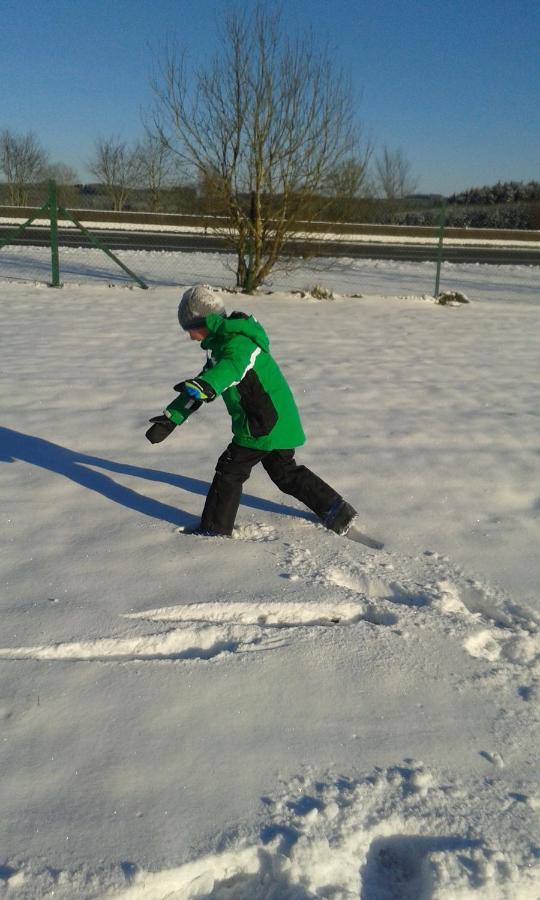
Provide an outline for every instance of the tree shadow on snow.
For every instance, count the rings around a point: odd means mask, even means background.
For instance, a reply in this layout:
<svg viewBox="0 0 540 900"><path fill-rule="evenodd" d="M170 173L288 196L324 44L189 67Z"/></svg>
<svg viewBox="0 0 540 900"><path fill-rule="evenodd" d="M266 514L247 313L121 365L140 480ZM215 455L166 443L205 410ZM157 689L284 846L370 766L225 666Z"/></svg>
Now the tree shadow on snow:
<svg viewBox="0 0 540 900"><path fill-rule="evenodd" d="M116 482L110 476L93 470L99 468L111 472L167 484L205 497L210 483L195 478L117 462L71 450L41 438L28 435L0 426L0 462L11 463L22 461L65 477L85 488L100 494L112 501L149 517L162 520L178 527L185 525L193 519L192 515L181 509L144 496ZM309 513L245 493L241 498L244 506L268 512L310 519Z"/></svg>

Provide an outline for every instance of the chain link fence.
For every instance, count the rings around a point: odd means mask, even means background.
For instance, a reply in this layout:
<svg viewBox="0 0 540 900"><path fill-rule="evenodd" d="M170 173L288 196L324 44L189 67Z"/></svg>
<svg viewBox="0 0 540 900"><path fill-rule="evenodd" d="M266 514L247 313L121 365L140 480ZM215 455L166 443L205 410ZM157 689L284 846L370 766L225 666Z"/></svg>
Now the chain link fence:
<svg viewBox="0 0 540 900"><path fill-rule="evenodd" d="M216 231L216 220L197 216L163 216L77 210L71 218L64 217L61 207L58 213L58 236L57 261L52 243L52 229L47 210L39 214L22 234L18 234L24 216L36 217L36 209L4 209L9 215L0 216L0 280L42 282L47 284L94 282L115 285L127 285L138 279L148 287L181 285L218 276L221 284L233 289L236 284L237 258ZM320 281L320 276L333 267L334 261L327 246L324 253L320 253L325 235L312 232L299 238L305 243L296 245L292 254L277 265L268 282L270 288L278 280L280 284L294 285L294 289L306 290ZM344 256L342 240L355 236L332 234L334 250L337 256ZM298 280L293 277L299 267L313 269L308 279ZM112 253L113 258L106 255L91 242L96 239ZM86 233L81 233L76 223L83 219ZM325 223L318 223L321 232L328 227Z"/></svg>
<svg viewBox="0 0 540 900"><path fill-rule="evenodd" d="M58 267L56 283L131 286L141 282L149 288L182 286L199 282L212 282L224 288L236 289L236 259L214 232L215 220L199 215L173 215L105 212L98 210L75 210L73 218L83 223L86 233L82 233L73 220L64 216L61 206L58 212ZM371 225L333 226L320 222L319 229L336 231L332 236L310 233L303 256L283 262L274 269L264 286L264 290L309 291L321 287L331 293L338 272L341 284L345 276L351 294L369 291L370 270L384 266L391 272L396 265L407 265L402 261L354 258L350 242L361 240L425 243L423 270L413 277L412 266L419 270L419 262L411 263L411 283L416 282L420 293L432 293L436 264L441 265L441 232L434 228ZM55 284L50 212L43 209L24 234L12 241L13 235L24 222L40 211L35 208L0 207L0 282ZM539 254L540 232L501 232L495 232L498 240L516 240L518 233L521 246ZM454 238L471 237L471 231L446 228L445 240ZM92 244L91 235L112 251L115 260ZM481 240L485 233L477 231L474 238ZM325 255L318 253L325 240ZM493 240L494 232L487 235Z"/></svg>
<svg viewBox="0 0 540 900"><path fill-rule="evenodd" d="M117 213L86 210L70 211L59 205L56 187L51 181L48 198L40 208L2 208L0 216L0 280L45 283L56 288L63 283L78 283L93 280L117 285L135 283L141 288L157 285L176 285L184 282L186 273L191 277L193 268L199 268L192 258L194 249L197 257L208 249L207 228L193 217L184 217L182 225L175 224L179 217L146 217L139 215L132 217ZM224 252L225 248L218 243L214 248L221 250L223 269L230 276L232 257ZM164 221L170 218L176 222Z"/></svg>

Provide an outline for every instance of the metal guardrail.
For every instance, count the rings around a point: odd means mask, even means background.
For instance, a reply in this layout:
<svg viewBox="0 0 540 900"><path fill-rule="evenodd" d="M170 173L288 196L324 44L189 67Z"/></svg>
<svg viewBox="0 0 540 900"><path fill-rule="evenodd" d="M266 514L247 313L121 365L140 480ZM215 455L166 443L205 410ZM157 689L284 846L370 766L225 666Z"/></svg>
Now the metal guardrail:
<svg viewBox="0 0 540 900"><path fill-rule="evenodd" d="M174 227L214 229L225 225L226 221L223 217L181 214L130 212L116 212L108 210L82 209L71 210L79 221L90 223L95 222L152 226L165 228ZM297 227L298 232L315 233L354 234L359 235L404 237L424 239L429 238L437 239L439 234L439 226L407 226L317 221L319 222L298 222ZM540 230L461 228L445 227L445 238L451 238L483 241L490 240L524 242L540 242ZM0 206L0 218L19 219L34 217L39 208L27 207Z"/></svg>

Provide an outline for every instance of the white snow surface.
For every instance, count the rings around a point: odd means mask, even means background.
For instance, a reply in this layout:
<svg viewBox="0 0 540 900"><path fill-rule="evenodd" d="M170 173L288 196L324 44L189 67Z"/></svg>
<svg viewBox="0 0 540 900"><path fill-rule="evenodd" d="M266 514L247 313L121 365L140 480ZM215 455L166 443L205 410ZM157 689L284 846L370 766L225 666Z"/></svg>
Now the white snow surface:
<svg viewBox="0 0 540 900"><path fill-rule="evenodd" d="M161 445L145 441L146 421L173 398L172 384L199 371L202 351L177 328L176 309L181 290L198 281L231 286L230 259L220 255L122 253L124 261L153 285L148 292L129 287L95 251L63 251L65 286L58 291L29 281L46 262L46 251L7 248L10 282L0 282L2 405L0 448L2 503L0 685L0 898L305 900L309 898L380 900L534 900L540 897L538 744L539 650L538 334L540 270L531 267L443 266L442 288L465 292L471 304L440 307L430 296L433 265L341 260L274 275L270 293L248 297L223 294L227 307L253 312L269 332L272 350L294 390L309 440L296 456L337 488L359 511L360 528L386 542L379 553L328 532L296 501L280 493L259 466L246 486L233 540L182 535L180 528L198 518L218 455L229 441L229 421L221 400L203 408ZM307 291L317 283L332 291L335 299L316 301Z"/></svg>

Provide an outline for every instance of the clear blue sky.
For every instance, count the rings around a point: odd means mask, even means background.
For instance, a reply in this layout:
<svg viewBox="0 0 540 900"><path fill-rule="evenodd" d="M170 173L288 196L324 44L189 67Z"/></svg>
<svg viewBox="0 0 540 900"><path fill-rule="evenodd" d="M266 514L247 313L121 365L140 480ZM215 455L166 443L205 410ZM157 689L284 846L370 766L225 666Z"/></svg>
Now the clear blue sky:
<svg viewBox="0 0 540 900"><path fill-rule="evenodd" d="M366 133L379 151L383 144L403 150L419 180L418 191L449 193L502 180L540 180L540 4L535 0L285 0L282 17L288 30L312 28L317 41L328 42L333 55L352 79L358 98L358 111ZM221 12L229 7L228 0L0 0L0 127L22 132L32 129L55 161L68 163L78 171L81 180L91 180L86 165L98 136L119 136L131 142L141 134L141 110L151 104L150 76L153 54L173 34L202 63L214 53Z"/></svg>

